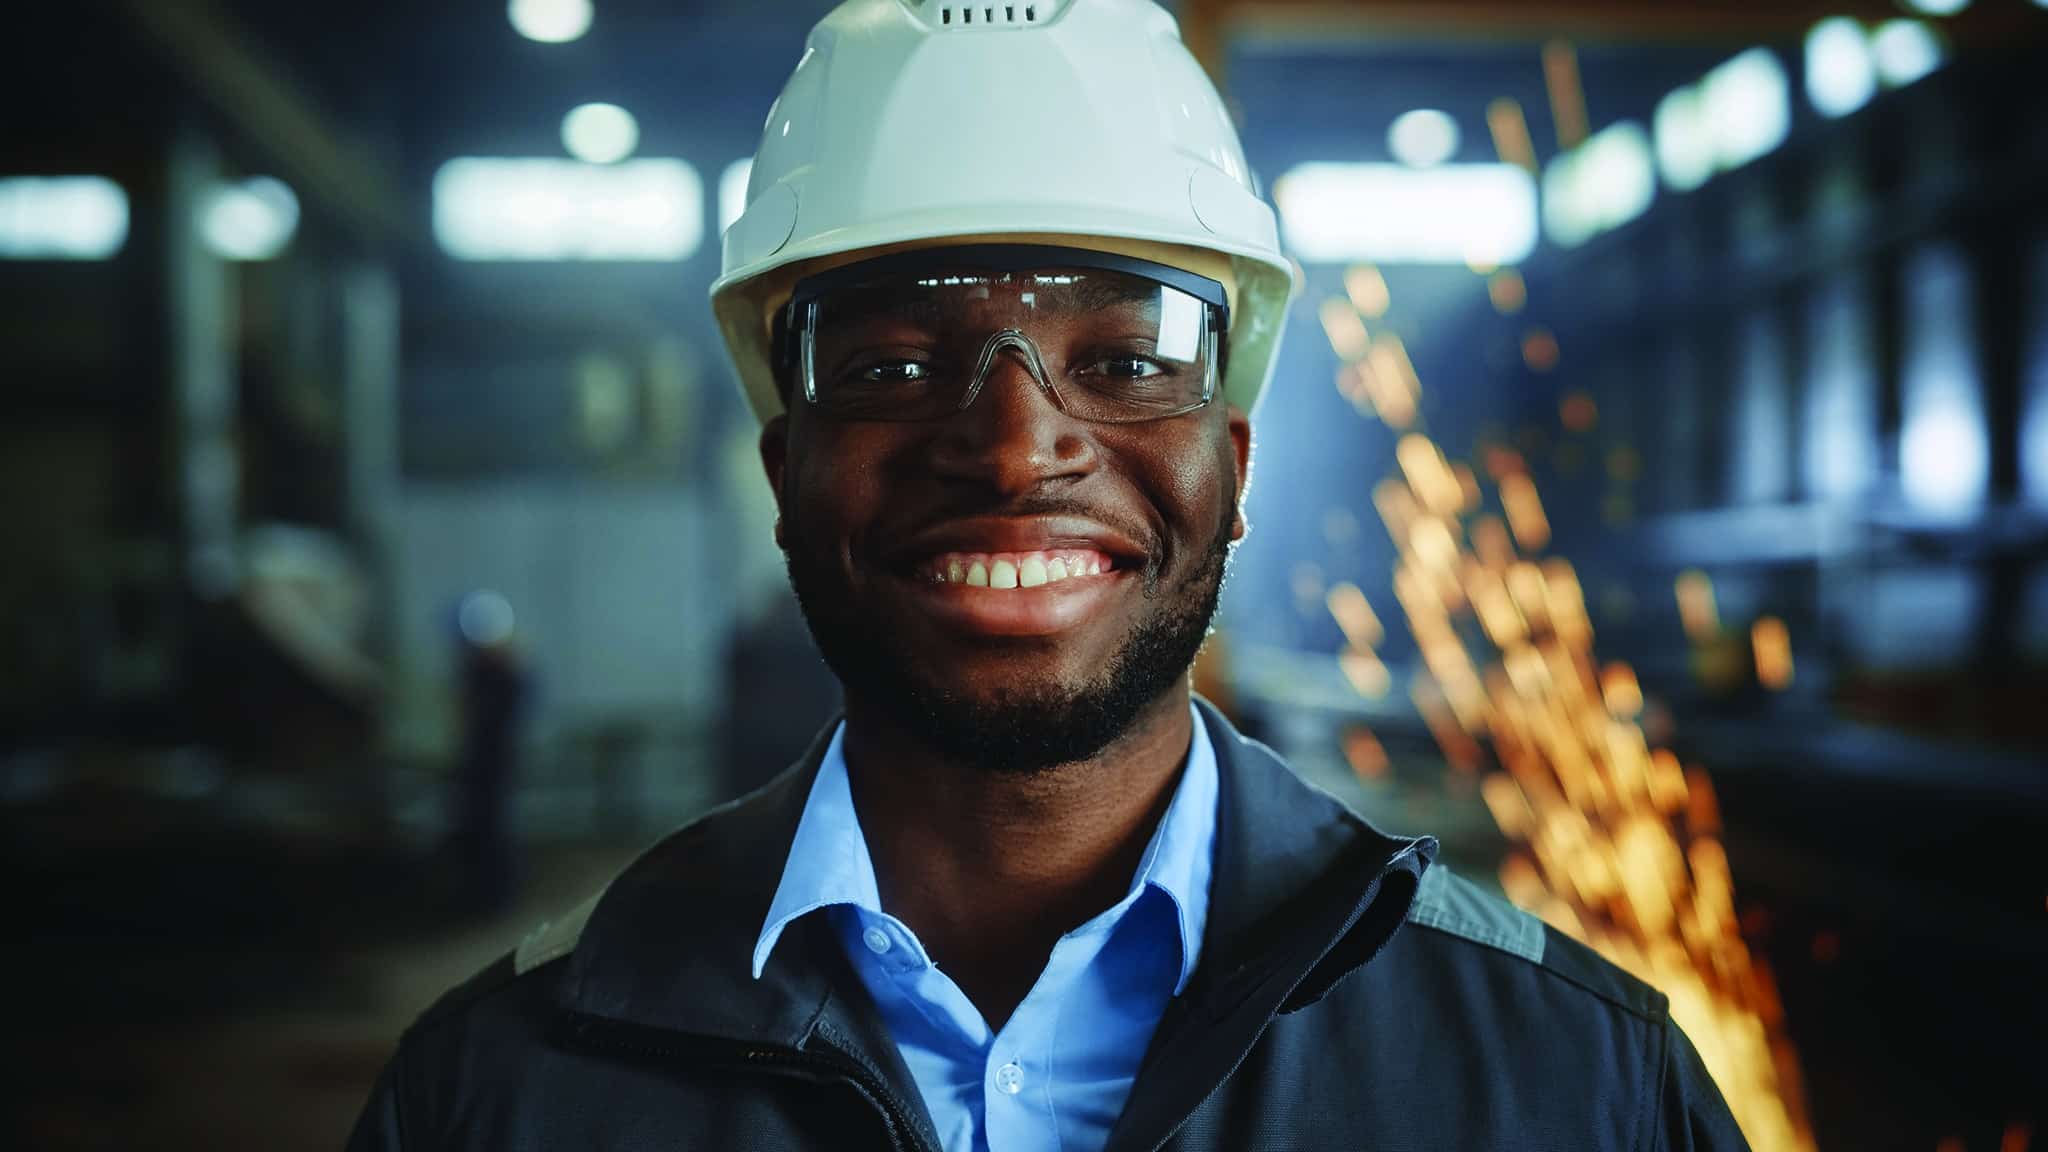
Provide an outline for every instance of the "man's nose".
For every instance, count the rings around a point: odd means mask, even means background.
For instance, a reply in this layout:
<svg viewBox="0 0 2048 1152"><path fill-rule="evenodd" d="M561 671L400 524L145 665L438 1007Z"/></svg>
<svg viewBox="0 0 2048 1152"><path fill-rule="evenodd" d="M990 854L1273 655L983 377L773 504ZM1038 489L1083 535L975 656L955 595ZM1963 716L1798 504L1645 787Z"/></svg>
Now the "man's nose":
<svg viewBox="0 0 2048 1152"><path fill-rule="evenodd" d="M1094 467L1095 452L1085 424L1064 411L1051 387L1033 372L1027 350L1013 343L998 348L975 396L965 409L945 417L946 427L933 452L933 463L943 476L985 483L1008 495L1021 495L1054 479L1083 475Z"/></svg>

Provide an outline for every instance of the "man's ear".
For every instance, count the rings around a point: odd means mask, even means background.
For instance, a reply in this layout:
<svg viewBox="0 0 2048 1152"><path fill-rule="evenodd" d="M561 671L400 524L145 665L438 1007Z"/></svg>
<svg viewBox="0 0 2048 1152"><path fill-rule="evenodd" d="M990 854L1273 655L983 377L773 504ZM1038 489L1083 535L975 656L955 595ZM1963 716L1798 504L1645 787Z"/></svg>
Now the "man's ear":
<svg viewBox="0 0 2048 1152"><path fill-rule="evenodd" d="M1241 541L1249 530L1244 515L1244 502L1248 491L1252 438L1252 430L1248 415L1239 407L1232 405L1226 408L1227 429L1231 440L1236 480L1236 505L1232 512L1231 541Z"/></svg>
<svg viewBox="0 0 2048 1152"><path fill-rule="evenodd" d="M774 529L775 541L779 547L786 547L784 536L784 523L786 515L784 480L788 446L788 416L784 412L764 422L759 439L759 450L763 466L777 505L777 516Z"/></svg>

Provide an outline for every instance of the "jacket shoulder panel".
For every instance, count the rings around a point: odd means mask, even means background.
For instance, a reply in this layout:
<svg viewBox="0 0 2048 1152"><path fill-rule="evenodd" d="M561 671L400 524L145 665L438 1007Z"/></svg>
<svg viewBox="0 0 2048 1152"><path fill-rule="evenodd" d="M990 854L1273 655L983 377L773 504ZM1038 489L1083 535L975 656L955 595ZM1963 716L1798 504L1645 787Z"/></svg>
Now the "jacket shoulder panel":
<svg viewBox="0 0 2048 1152"><path fill-rule="evenodd" d="M588 921L608 888L608 884L596 893L562 916L540 923L523 938L512 955L513 974L523 974L551 961L572 954Z"/></svg>
<svg viewBox="0 0 2048 1152"><path fill-rule="evenodd" d="M505 953L436 1000L414 1021L413 1030L429 1030L440 1021L462 1014L497 994L527 983L527 976L551 985L557 977L535 971L573 954L587 921L610 886L609 882L599 891L561 916L539 923L524 936L512 951Z"/></svg>
<svg viewBox="0 0 2048 1152"><path fill-rule="evenodd" d="M1417 893L1407 916L1411 923L1425 925L1539 965L1545 958L1545 931L1540 920L1504 900L1486 892L1439 863L1424 870Z"/></svg>
<svg viewBox="0 0 2048 1152"><path fill-rule="evenodd" d="M1602 956L1584 943L1545 925L1546 943L1543 965L1545 970L1608 1002L1642 1018L1661 1023L1668 1018L1668 997Z"/></svg>
<svg viewBox="0 0 2048 1152"><path fill-rule="evenodd" d="M433 1030L439 1024L463 1015L479 1003L506 989L522 973L515 967L513 954L506 953L474 973L467 979L445 992L419 1015L410 1027L409 1032L424 1032Z"/></svg>
<svg viewBox="0 0 2048 1152"><path fill-rule="evenodd" d="M1661 1021L1667 1016L1668 998L1579 941L1546 925L1539 919L1438 864L1426 870L1407 921L1521 960L1633 1015L1650 1021Z"/></svg>

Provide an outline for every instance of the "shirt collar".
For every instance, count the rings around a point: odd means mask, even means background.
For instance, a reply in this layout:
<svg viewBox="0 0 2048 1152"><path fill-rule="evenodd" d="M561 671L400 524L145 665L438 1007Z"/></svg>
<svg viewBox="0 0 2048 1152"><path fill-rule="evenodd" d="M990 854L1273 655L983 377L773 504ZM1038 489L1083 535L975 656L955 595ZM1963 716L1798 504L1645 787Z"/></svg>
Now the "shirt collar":
<svg viewBox="0 0 2048 1152"><path fill-rule="evenodd" d="M851 795L843 751L845 724L838 723L820 764L789 852L784 871L752 954L752 974L759 980L775 945L786 928L798 918L825 907L846 904L872 912L881 912L877 879Z"/></svg>
<svg viewBox="0 0 2048 1152"><path fill-rule="evenodd" d="M843 751L845 725L838 725L823 756L790 849L782 877L752 953L752 974L759 980L779 938L792 922L823 907L845 904L876 915L883 914L873 863L853 804ZM1219 794L1218 766L1206 725L1198 711L1193 713L1192 738L1184 771L1168 809L1144 851L1123 908L1127 908L1147 885L1162 891L1175 907L1182 959L1174 994L1181 995L1197 965L1207 917Z"/></svg>

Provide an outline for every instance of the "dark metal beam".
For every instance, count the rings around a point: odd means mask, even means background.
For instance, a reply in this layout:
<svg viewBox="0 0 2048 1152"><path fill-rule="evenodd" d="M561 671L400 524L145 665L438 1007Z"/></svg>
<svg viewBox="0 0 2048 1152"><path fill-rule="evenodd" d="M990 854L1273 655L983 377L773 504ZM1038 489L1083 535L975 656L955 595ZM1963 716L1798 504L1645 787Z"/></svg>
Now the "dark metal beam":
<svg viewBox="0 0 2048 1152"><path fill-rule="evenodd" d="M289 77L254 51L233 16L209 0L130 0L122 6L143 40L166 56L177 74L278 166L279 173L304 195L371 235L406 237L413 227L400 198L396 179L371 151L336 128Z"/></svg>
<svg viewBox="0 0 2048 1152"><path fill-rule="evenodd" d="M1182 6L1184 34L1192 45L1235 36L1288 39L1367 38L1451 40L1527 40L1561 36L1592 42L1724 42L1735 45L1795 40L1822 18L1847 15L1871 23L1908 14L1887 0L1750 0L1740 3L1710 0L1306 0L1190 0ZM2048 36L2048 16L2020 5L1979 5L1940 23L1959 43L1995 43L2017 36Z"/></svg>

